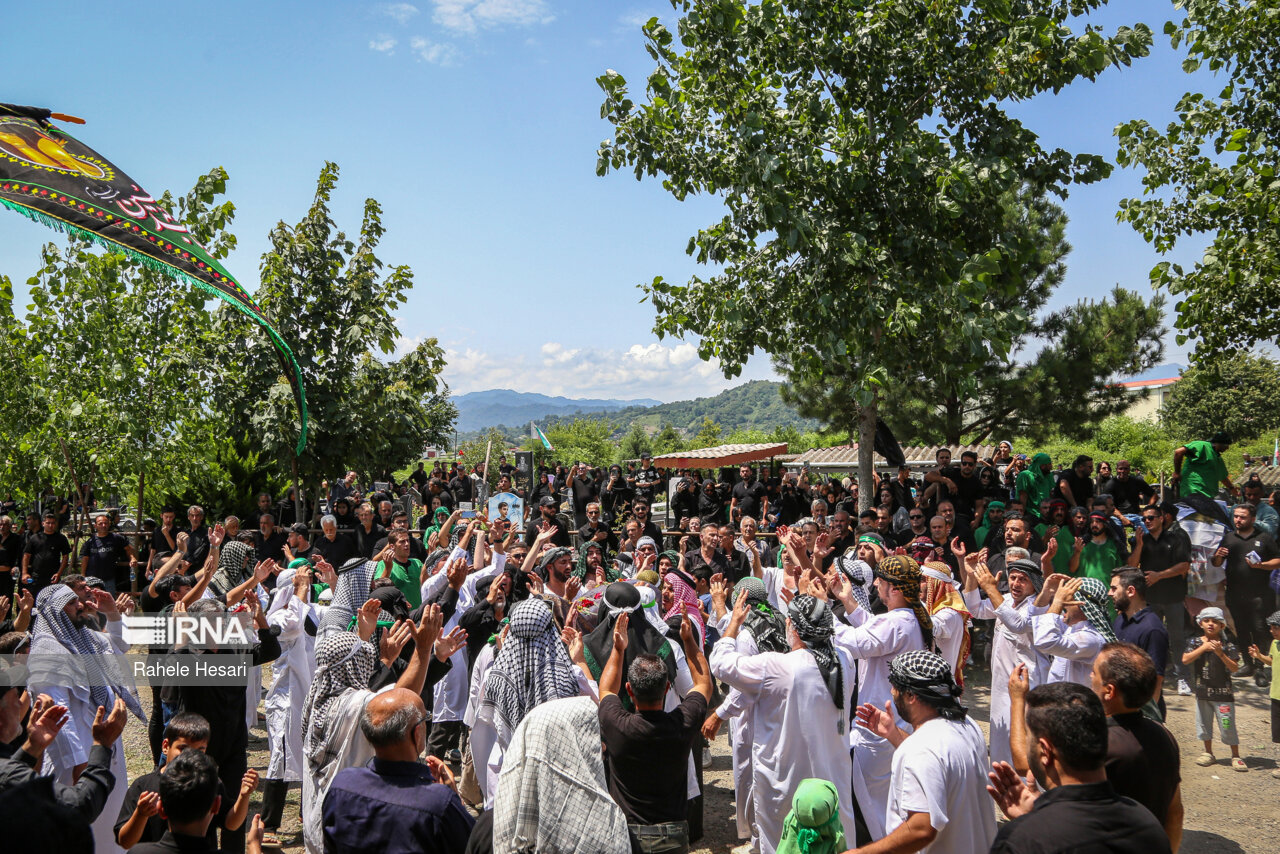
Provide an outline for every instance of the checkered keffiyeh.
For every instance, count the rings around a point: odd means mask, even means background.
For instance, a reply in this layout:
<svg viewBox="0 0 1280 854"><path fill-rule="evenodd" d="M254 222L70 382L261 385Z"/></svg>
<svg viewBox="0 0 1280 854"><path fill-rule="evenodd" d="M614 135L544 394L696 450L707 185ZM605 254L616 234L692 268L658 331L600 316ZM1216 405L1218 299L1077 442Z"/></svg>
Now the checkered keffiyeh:
<svg viewBox="0 0 1280 854"><path fill-rule="evenodd" d="M922 573L920 565L916 560L908 556L895 554L883 558L874 570L875 574L899 590L912 609L919 625L926 647L933 646L932 618L921 600L921 585Z"/></svg>
<svg viewBox="0 0 1280 854"><path fill-rule="evenodd" d="M559 854L627 854L631 851L625 815L609 794L602 758L600 729L595 702L585 696L548 701L529 712L516 730L504 756L494 805L493 838L495 854L522 851L555 852Z"/></svg>
<svg viewBox="0 0 1280 854"><path fill-rule="evenodd" d="M304 752L313 768L323 768L340 747L329 742L328 719L333 703L347 691L368 689L370 679L375 671L378 658L376 649L353 633L342 631L331 635L318 643L315 648L316 671L303 706Z"/></svg>
<svg viewBox="0 0 1280 854"><path fill-rule="evenodd" d="M871 613L871 606L867 589L872 582L874 576L874 572L869 564L859 559L841 556L834 559L834 566L849 579L852 590L852 594L859 606L867 613Z"/></svg>
<svg viewBox="0 0 1280 854"><path fill-rule="evenodd" d="M378 563L354 558L337 568L337 578L332 601L322 616L317 632L317 644L335 633L348 633L349 626L360 608L370 597L370 588Z"/></svg>
<svg viewBox="0 0 1280 854"><path fill-rule="evenodd" d="M827 603L808 594L800 594L793 598L788 613L794 631L813 656L837 709L844 709L844 692L842 668L832 640L834 633L834 616Z"/></svg>
<svg viewBox="0 0 1280 854"><path fill-rule="evenodd" d="M531 598L517 605L511 612L509 633L488 674L480 707L491 714L499 744L505 749L510 743L516 729L524 718L532 709L550 700L576 696L581 693L566 649L556 628L550 608L543 599Z"/></svg>
<svg viewBox="0 0 1280 854"><path fill-rule="evenodd" d="M54 584L39 593L34 608L35 616L28 665L32 672L31 681L39 684L43 674L47 673L50 685L66 684L66 655L77 655L76 665L80 665L88 682L91 702L110 713L116 695L124 700L129 710L141 720L147 720L133 686L126 685L124 676L113 658L115 651L106 635L86 627L77 627L63 609L78 598L76 592L63 584Z"/></svg>
<svg viewBox="0 0 1280 854"><path fill-rule="evenodd" d="M953 678L952 665L938 653L922 650L915 650L898 654L890 663L889 682L899 690L911 693L936 705L958 708L957 698L962 691Z"/></svg>
<svg viewBox="0 0 1280 854"><path fill-rule="evenodd" d="M786 636L785 619L769 605L766 587L761 579L749 576L740 580L733 589L731 605L735 604L740 596L746 597L750 607L742 627L750 631L758 650L762 652L788 652L790 648Z"/></svg>
<svg viewBox="0 0 1280 854"><path fill-rule="evenodd" d="M1085 576L1076 593L1076 599L1085 616L1094 628L1108 643L1115 642L1117 638L1108 619L1106 606L1110 599L1108 587L1098 579Z"/></svg>

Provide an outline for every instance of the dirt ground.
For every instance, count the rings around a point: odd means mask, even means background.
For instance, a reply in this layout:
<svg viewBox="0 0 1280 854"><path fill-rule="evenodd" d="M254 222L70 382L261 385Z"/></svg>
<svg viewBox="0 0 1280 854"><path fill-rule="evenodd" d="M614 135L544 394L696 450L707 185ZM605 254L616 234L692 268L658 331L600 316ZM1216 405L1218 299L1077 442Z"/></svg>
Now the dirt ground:
<svg viewBox="0 0 1280 854"><path fill-rule="evenodd" d="M1252 680L1236 680L1237 725L1241 736L1241 753L1250 768L1248 773L1233 772L1228 761L1229 749L1215 743L1216 764L1202 769L1193 762L1203 749L1195 734L1193 697L1166 694L1170 728L1180 745L1182 754L1182 788L1185 811L1182 851L1186 854L1273 854L1280 836L1280 814L1273 809L1280 794L1280 781L1269 774L1277 767L1276 752L1270 742L1269 701L1267 690L1255 687ZM713 766L704 772L704 837L693 850L698 854L742 854L748 847L736 839L731 762L727 738L727 726L712 745ZM145 727L133 719L125 733L130 779L151 770ZM295 785L289 792L282 835L286 853L303 851L298 811L300 789ZM989 673L976 668L968 678L969 704L976 720L986 731ZM261 773L266 767L268 754L262 721L251 732L249 764ZM261 809L260 793L251 802L251 815ZM144 704L149 703L149 693L144 692Z"/></svg>

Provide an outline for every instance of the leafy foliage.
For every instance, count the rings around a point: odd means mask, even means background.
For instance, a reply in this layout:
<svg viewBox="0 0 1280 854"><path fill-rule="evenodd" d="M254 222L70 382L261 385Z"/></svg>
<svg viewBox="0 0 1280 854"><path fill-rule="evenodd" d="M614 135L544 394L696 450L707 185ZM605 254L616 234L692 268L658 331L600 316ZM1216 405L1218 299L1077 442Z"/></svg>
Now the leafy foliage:
<svg viewBox="0 0 1280 854"><path fill-rule="evenodd" d="M1177 0L1174 6L1186 12L1183 20L1164 25L1175 49L1185 44L1184 71L1193 72L1204 66L1225 82L1218 94L1186 93L1177 104L1178 117L1161 132L1143 120L1134 120L1118 126L1120 165L1145 168L1143 198L1122 200L1117 218L1128 223L1162 254L1174 248L1183 237L1209 233L1213 238L1200 261L1189 268L1161 261L1151 272L1152 282L1176 297L1178 344L1195 340L1198 355L1220 354L1278 338L1280 323L1275 308L1280 302L1280 152L1280 89L1276 84L1276 70L1280 62L1280 8L1274 0L1223 3L1218 0Z"/></svg>
<svg viewBox="0 0 1280 854"><path fill-rule="evenodd" d="M732 377L756 349L770 353L791 384L789 394L803 412L861 435L863 500L870 501L871 446L879 399L904 357L939 328L955 329L954 345L944 356L956 371L975 370L994 354L1005 356L1028 317L998 304L1017 292L1040 248L1021 230L1006 227L1009 195L1065 194L1068 184L1096 182L1110 171L1101 157L1044 149L1033 132L1003 112L1001 103L1051 91L1147 53L1151 34L1142 24L1106 35L1090 24L1077 36L1067 25L1069 17L1103 6L1102 0L1065 3L1042 0L926 4L901 0L689 0L672 4L682 12L676 37L655 18L645 25L646 48L658 65L646 81L647 103L636 105L622 76L611 70L597 79L606 96L601 114L615 126L616 138L600 145L597 173L631 167L637 178L662 175L664 187L678 200L700 192L719 195L726 216L692 236L686 251L718 272L678 286L658 277L643 288L657 310L656 333L700 336L699 354L718 360Z"/></svg>
<svg viewBox="0 0 1280 854"><path fill-rule="evenodd" d="M1280 362L1250 353L1207 360L1185 371L1180 381L1173 386L1165 402L1161 416L1171 432L1186 441L1206 438L1219 430L1226 430L1238 441L1272 434L1280 425Z"/></svg>
<svg viewBox="0 0 1280 854"><path fill-rule="evenodd" d="M384 232L379 203L367 198L357 241L349 238L332 220L328 206L338 178L338 166L328 162L321 171L313 204L295 227L279 223L270 234L272 249L263 257L258 301L286 340L292 342L305 380L312 421L311 438L297 465L302 482L313 486L347 468L382 476L415 460L426 445L443 443L456 412L438 375L444 367L443 351L431 337L396 362L383 359L394 351L398 331L394 315L412 285L412 270L402 265L387 270L374 253ZM216 322L216 363L230 367L218 384L219 402L236 426L258 436L265 452L284 466L291 464L297 426L287 382L279 373L269 341L248 334L247 321L234 311L220 309Z"/></svg>

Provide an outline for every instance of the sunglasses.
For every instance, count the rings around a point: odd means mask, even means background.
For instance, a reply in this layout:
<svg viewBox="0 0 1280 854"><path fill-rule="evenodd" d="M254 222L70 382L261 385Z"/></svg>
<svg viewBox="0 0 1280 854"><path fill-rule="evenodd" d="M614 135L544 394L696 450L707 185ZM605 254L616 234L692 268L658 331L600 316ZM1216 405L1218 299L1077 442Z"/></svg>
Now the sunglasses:
<svg viewBox="0 0 1280 854"><path fill-rule="evenodd" d="M1156 515L1143 515L1142 518L1145 521L1154 521L1160 517Z"/></svg>
<svg viewBox="0 0 1280 854"><path fill-rule="evenodd" d="M924 518L923 514L909 514L909 519L917 520L921 520Z"/></svg>

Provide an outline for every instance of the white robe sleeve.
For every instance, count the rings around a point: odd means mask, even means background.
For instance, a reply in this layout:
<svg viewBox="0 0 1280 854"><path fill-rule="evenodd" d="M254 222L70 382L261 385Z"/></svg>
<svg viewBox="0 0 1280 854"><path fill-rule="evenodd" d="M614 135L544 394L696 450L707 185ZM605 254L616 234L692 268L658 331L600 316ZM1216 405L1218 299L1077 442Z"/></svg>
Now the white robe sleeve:
<svg viewBox="0 0 1280 854"><path fill-rule="evenodd" d="M65 724L45 752L57 768L69 770L88 761L88 756L92 743L92 715L86 720L82 719L88 712L89 705L76 699L70 690L63 686L47 685L28 685L32 695L44 694L50 697L54 705L60 705L69 709Z"/></svg>
<svg viewBox="0 0 1280 854"><path fill-rule="evenodd" d="M966 605L973 619L978 620L990 620L996 618L996 611L991 605L990 600L982 596L980 590L975 589L971 591L965 591L962 595Z"/></svg>
<svg viewBox="0 0 1280 854"><path fill-rule="evenodd" d="M964 631L965 623L959 612L949 608L943 608L931 617L932 628L935 639L949 639Z"/></svg>
<svg viewBox="0 0 1280 854"><path fill-rule="evenodd" d="M1037 614L1042 613L1043 609L1038 609L1032 602L1024 609L1018 608L1012 605L1012 599L1008 596L1002 603L994 612L995 617L1011 631L1016 634L1030 635L1032 631L1032 618Z"/></svg>
<svg viewBox="0 0 1280 854"><path fill-rule="evenodd" d="M756 696L767 678L772 675L772 671L768 666L768 661L772 656L760 654L754 655L745 655L738 651L736 638L726 637L720 639L713 647L709 665L713 675L752 698Z"/></svg>
<svg viewBox="0 0 1280 854"><path fill-rule="evenodd" d="M127 653L130 648L130 644L124 640L123 633L124 622L121 618L120 620L108 621L106 634L111 644L114 648L117 654L122 654Z"/></svg>
<svg viewBox="0 0 1280 854"><path fill-rule="evenodd" d="M836 621L833 642L837 648L845 651L851 658L864 660L890 654L901 646L900 632L896 622L880 619L873 619L858 627L846 626Z"/></svg>
<svg viewBox="0 0 1280 854"><path fill-rule="evenodd" d="M582 695L591 697L598 704L600 700L598 685L576 664L571 666L573 674L578 685Z"/></svg>
<svg viewBox="0 0 1280 854"><path fill-rule="evenodd" d="M1102 636L1091 630L1068 632L1064 618L1059 614L1046 614L1034 616L1031 621L1033 629L1032 643L1041 654L1074 660L1092 660L1098 655L1104 642Z"/></svg>

